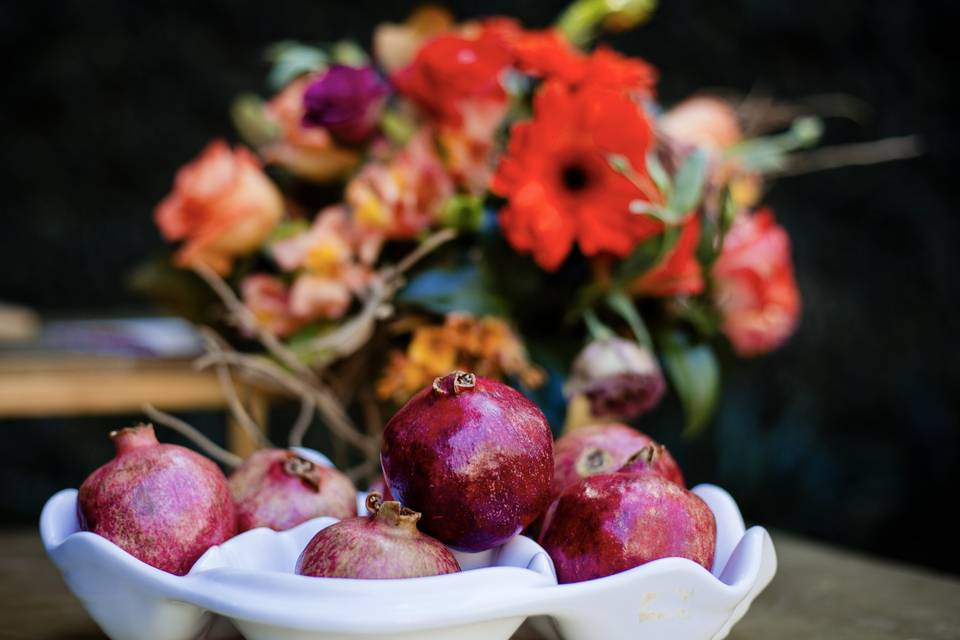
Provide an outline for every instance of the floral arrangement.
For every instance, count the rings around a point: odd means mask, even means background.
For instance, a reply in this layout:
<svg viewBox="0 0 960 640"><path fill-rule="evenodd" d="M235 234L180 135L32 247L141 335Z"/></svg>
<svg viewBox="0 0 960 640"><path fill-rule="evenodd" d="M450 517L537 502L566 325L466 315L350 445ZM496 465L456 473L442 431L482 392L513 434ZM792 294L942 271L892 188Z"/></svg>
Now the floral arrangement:
<svg viewBox="0 0 960 640"><path fill-rule="evenodd" d="M701 429L715 408L719 377L715 346L725 341L743 358L764 354L782 345L797 328L801 307L787 232L759 202L766 180L790 167L792 152L814 144L820 137L821 121L798 109L772 119L751 115L747 102L701 94L666 107L657 102L658 71L651 63L594 43L604 31L631 28L648 18L650 2L578 0L549 29L531 30L504 16L458 23L442 8L421 8L402 24L381 24L374 34L372 56L350 42L320 48L286 41L270 49L272 97L240 96L231 113L245 146L214 141L178 173L172 191L156 208L155 220L166 240L180 242L174 262L199 274L216 290L242 334L257 338L267 354L234 350L212 333L201 365L266 379L301 399L304 408L294 432L302 434L316 412L333 432L360 451L370 474L375 471L382 417L436 377L457 369L508 380L545 404L566 398L568 421L635 418L659 404L670 384L686 410L688 430Z"/></svg>

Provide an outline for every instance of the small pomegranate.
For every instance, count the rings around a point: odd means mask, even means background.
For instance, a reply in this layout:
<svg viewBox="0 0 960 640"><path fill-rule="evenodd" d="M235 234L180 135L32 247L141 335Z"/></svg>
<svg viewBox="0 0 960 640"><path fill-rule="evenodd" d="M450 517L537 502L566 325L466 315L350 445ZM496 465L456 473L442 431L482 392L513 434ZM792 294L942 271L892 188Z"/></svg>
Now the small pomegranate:
<svg viewBox="0 0 960 640"><path fill-rule="evenodd" d="M220 469L210 460L182 446L158 443L152 425L139 425L110 433L116 449L116 457L93 472L81 485L78 496L78 512L83 529L101 535L143 562L176 575L185 575L206 549L223 542L235 534L236 524L234 509L226 479Z"/></svg>
<svg viewBox="0 0 960 640"><path fill-rule="evenodd" d="M503 544L532 522L550 501L553 463L551 430L543 414L531 401L507 385L459 371L435 380L432 386L420 391L395 414L385 427L381 457L385 477L393 495L405 505L423 513L422 529L450 547L475 553Z"/></svg>
<svg viewBox="0 0 960 640"><path fill-rule="evenodd" d="M665 557L686 557L709 570L713 562L716 543L716 523L712 511L698 496L652 472L643 461L647 456L644 452L625 471L592 476L566 489L548 511L539 542L554 561L559 583L578 582L611 575Z"/></svg>
<svg viewBox="0 0 960 640"><path fill-rule="evenodd" d="M686 485L680 468L670 453L646 434L620 423L607 423L587 426L575 429L558 439L554 447L554 496L559 495L562 491L586 477L603 473L609 473L619 469L638 451L649 446L657 446L658 452L651 464L652 468L665 478L681 486Z"/></svg>
<svg viewBox="0 0 960 640"><path fill-rule="evenodd" d="M279 531L286 530L313 518L327 516L341 519L356 515L357 492L349 478L338 470L318 465L286 449L262 449L252 454L229 477L229 486L236 509L238 530L242 532L257 527L266 527Z"/></svg>
<svg viewBox="0 0 960 640"><path fill-rule="evenodd" d="M304 576L373 579L393 579L431 576L460 572L460 567L455 557L442 543L416 529L420 514L402 506L397 501L384 501L379 493L370 493L365 504L371 515L343 520L320 531L311 539L299 557L296 566L296 573Z"/></svg>

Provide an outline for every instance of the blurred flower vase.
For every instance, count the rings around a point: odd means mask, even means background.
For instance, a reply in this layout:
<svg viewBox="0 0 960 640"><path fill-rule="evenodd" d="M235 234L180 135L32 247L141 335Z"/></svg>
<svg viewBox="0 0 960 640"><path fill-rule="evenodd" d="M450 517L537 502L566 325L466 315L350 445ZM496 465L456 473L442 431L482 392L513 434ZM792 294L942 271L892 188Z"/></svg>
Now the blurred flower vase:
<svg viewBox="0 0 960 640"><path fill-rule="evenodd" d="M343 456L358 464L352 473L375 478L382 417L436 377L458 368L509 381L528 393L546 383L582 408L575 422L636 419L673 392L686 410L688 434L706 426L720 396L716 346L728 343L737 356L754 357L783 345L798 325L801 306L786 232L769 209L756 209L765 181L787 170L798 153L817 142L823 125L815 115L793 107L791 119L766 119L743 100L700 94L666 109L657 102L657 69L646 61L621 55L598 41L605 31L633 28L649 17L653 3L576 0L549 29L529 30L508 16L457 22L441 8L421 8L404 23L377 26L372 57L350 41L323 47L284 41L269 50L271 97L240 96L231 112L245 146L215 141L178 173L171 194L156 207L156 221L166 239L181 242L174 263L197 272L217 293L236 332L226 341L208 331L209 353L199 362L235 376L256 377L302 401L301 426L318 419L354 451Z"/></svg>

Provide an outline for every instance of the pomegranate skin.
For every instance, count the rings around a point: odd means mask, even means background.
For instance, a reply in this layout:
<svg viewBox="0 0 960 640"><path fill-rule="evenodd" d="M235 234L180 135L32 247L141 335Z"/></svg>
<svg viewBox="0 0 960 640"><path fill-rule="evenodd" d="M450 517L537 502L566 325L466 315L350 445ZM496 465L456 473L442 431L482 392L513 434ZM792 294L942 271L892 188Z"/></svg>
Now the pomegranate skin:
<svg viewBox="0 0 960 640"><path fill-rule="evenodd" d="M317 465L288 450L280 449L262 449L252 454L229 476L229 485L237 514L237 525L240 532L259 527L265 527L280 531L286 530L313 518L327 516L340 519L356 516L357 491L349 478L338 470Z"/></svg>
<svg viewBox="0 0 960 640"><path fill-rule="evenodd" d="M623 424L617 423L608 423L587 426L575 429L558 439L554 447L554 477L553 486L554 497L586 477L603 473L611 473L618 470L637 452L647 446L658 446L660 453L650 468L666 479L685 488L685 482L681 469L671 454L647 435Z"/></svg>
<svg viewBox="0 0 960 640"><path fill-rule="evenodd" d="M716 543L716 521L709 508L699 497L674 483L652 474L614 473L592 476L567 489L551 507L539 541L553 560L559 582L565 584L609 576L664 557L685 557L710 570L713 562Z"/></svg>
<svg viewBox="0 0 960 640"><path fill-rule="evenodd" d="M404 507L395 501L382 501L379 494L373 493L366 502L371 515L343 520L320 531L309 542L299 557L296 566L296 573L304 576L370 579L394 579L433 576L459 572L460 568L456 558L443 544L419 531L416 524L420 514Z"/></svg>
<svg viewBox="0 0 960 640"><path fill-rule="evenodd" d="M393 495L406 506L423 513L422 530L449 546L462 551L477 552L501 545L529 525L550 502L553 470L552 435L545 417L535 404L507 385L460 371L435 380L433 386L420 391L391 418L384 431L381 461L387 483Z"/></svg>
<svg viewBox="0 0 960 640"><path fill-rule="evenodd" d="M140 560L156 568L178 575L184 575L207 549L232 537L237 532L234 509L225 476L212 461L184 447L158 443L152 425L140 425L110 433L116 448L116 457L93 472L81 485L78 495L78 512L83 530L101 535Z"/></svg>

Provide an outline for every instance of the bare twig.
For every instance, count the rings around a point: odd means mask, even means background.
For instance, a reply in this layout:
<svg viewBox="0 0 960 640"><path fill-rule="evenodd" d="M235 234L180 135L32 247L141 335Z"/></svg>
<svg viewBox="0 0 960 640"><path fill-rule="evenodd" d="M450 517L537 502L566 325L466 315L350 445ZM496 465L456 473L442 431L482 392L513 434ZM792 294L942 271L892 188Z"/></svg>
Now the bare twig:
<svg viewBox="0 0 960 640"><path fill-rule="evenodd" d="M389 312L388 301L400 285L400 277L420 260L440 246L456 238L456 231L449 229L445 229L434 234L425 240L415 249L395 265L384 267L373 280L361 311L355 316L332 331L316 338L309 343L309 350L319 355L318 366L323 366L333 361L355 352L367 342L373 334L377 320L381 319Z"/></svg>
<svg viewBox="0 0 960 640"><path fill-rule="evenodd" d="M455 230L451 229L444 229L428 237L415 249L394 266L385 268L382 272L386 280L391 279L406 272L420 260L440 246L454 239L457 234Z"/></svg>
<svg viewBox="0 0 960 640"><path fill-rule="evenodd" d="M912 136L893 137L865 143L832 146L812 151L792 154L788 156L787 167L773 175L777 176L796 175L854 165L867 165L916 157L924 153L919 136Z"/></svg>
<svg viewBox="0 0 960 640"><path fill-rule="evenodd" d="M241 401L228 367L224 365L219 365L215 367L218 380L232 415L237 422L257 444L260 448L273 448L272 444L264 433L264 429L253 419ZM220 337L211 329L207 327L201 327L199 330L207 346L209 352L219 353L224 351L224 345Z"/></svg>
<svg viewBox="0 0 960 640"><path fill-rule="evenodd" d="M374 455L378 449L378 442L364 435L355 427L343 408L329 389L320 382L310 384L270 360L260 357L243 354L233 351L226 351L218 354L209 353L195 361L194 366L201 369L214 365L221 362L259 373L274 381L296 397L311 397L315 403L319 413L334 434L356 447L368 455Z"/></svg>
<svg viewBox="0 0 960 640"><path fill-rule="evenodd" d="M259 340L270 353L286 366L311 380L316 379L316 374L279 340L276 335L261 325L253 313L237 296L229 285L213 270L201 263L193 266L194 271L216 292L234 319L242 329L257 336Z"/></svg>
<svg viewBox="0 0 960 640"><path fill-rule="evenodd" d="M144 404L141 409L147 417L154 422L169 428L181 434L192 442L205 453L228 467L235 468L242 464L243 459L224 449L206 437L198 430L184 421L170 414L161 411L149 404Z"/></svg>
<svg viewBox="0 0 960 640"><path fill-rule="evenodd" d="M351 480L355 482L360 479L365 479L369 480L373 474L378 470L379 458L372 458L360 464L346 470L344 472Z"/></svg>
<svg viewBox="0 0 960 640"><path fill-rule="evenodd" d="M301 401L300 411L296 421L291 429L288 441L289 446L294 447L298 447L303 446L304 437L309 428L312 423L316 407L315 403L311 397L303 397Z"/></svg>

